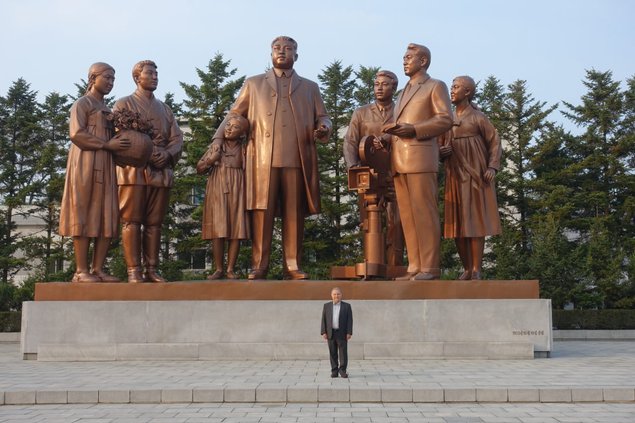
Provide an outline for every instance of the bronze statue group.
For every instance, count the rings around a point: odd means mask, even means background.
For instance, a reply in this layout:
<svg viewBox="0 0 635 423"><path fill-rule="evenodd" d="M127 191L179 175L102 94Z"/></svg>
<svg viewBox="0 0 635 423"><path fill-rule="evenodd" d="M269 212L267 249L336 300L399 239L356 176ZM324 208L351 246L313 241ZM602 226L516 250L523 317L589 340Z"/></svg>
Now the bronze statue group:
<svg viewBox="0 0 635 423"><path fill-rule="evenodd" d="M374 102L355 111L345 141L344 154L348 167L360 166L357 150L361 137L374 135L378 148L388 151L395 198L388 210L390 258L404 254L399 242L403 232L408 260L407 272L396 279L405 280L439 279L441 231L437 200L437 177L440 160L444 162L446 173L444 237L454 238L464 269L461 280L480 279L485 236L501 233L494 185L495 175L500 166L501 144L496 131L485 115L472 103L476 83L465 75L453 80L450 97L446 84L427 75L431 54L425 46L410 43L403 58L404 73L410 79L396 100L392 99L397 87L397 76L388 70L376 73ZM301 264L305 217L321 211L316 142L328 142L332 127L316 83L298 75L292 68L298 57L296 40L282 35L271 42L272 69L247 79L197 167L197 173L208 175L201 236L212 241L215 272L208 279L237 279L234 268L241 240L252 238L252 263L249 280L266 279L269 268L275 216L282 217L283 270L285 279L309 279ZM158 82L157 64L147 60L134 65L132 75L137 87L134 93L117 101L111 113L103 101L114 85L115 69L102 62L90 66L87 91L71 108L70 131L71 141L60 220L60 235L73 237L76 265L73 282L115 282L119 279L105 273L103 268L111 240L117 237L120 220L122 225L122 244L129 282L166 282L157 272L162 224L165 218L174 169L183 148L183 136L169 107L154 97ZM128 113L132 118L129 127L136 128L152 124L146 150L113 124L112 113ZM92 263L89 267L90 239L94 240ZM226 240L228 253L227 265L223 265Z"/></svg>

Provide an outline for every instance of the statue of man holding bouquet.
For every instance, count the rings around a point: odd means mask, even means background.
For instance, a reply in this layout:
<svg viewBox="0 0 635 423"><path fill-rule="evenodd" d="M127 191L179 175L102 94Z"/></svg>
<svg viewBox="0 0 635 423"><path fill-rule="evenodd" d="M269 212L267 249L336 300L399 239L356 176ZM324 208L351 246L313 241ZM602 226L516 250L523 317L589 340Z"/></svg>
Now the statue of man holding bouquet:
<svg viewBox="0 0 635 423"><path fill-rule="evenodd" d="M132 75L137 87L133 94L117 100L113 108L113 112L127 110L138 113L141 118L153 126L153 150L147 165L140 167L129 166L117 167L117 180L119 187L119 198L120 218L122 222L122 242L129 283L146 282L167 282L157 271L159 256L162 224L167 211L170 189L173 183L173 169L179 159L183 145L183 135L178 126L172 111L166 104L155 98L154 93L158 85L157 65L151 60L143 60L134 65ZM143 273L141 266L143 256L144 269Z"/></svg>

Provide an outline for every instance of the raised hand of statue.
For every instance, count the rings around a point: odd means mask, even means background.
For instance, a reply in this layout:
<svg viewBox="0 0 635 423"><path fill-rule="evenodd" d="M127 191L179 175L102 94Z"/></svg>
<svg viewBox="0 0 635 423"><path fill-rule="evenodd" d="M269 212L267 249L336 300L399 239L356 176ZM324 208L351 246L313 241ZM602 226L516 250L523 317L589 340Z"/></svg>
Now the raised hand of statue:
<svg viewBox="0 0 635 423"><path fill-rule="evenodd" d="M408 123L397 123L383 128L383 132L389 134L397 136L401 138L414 138L416 134L415 129L413 125Z"/></svg>
<svg viewBox="0 0 635 423"><path fill-rule="evenodd" d="M492 168L488 168L483 175L483 178L485 182L490 183L495 179L496 171L496 170Z"/></svg>
<svg viewBox="0 0 635 423"><path fill-rule="evenodd" d="M131 141L127 138L122 137L119 133L104 144L104 148L109 151L114 152L129 149L131 146Z"/></svg>
<svg viewBox="0 0 635 423"><path fill-rule="evenodd" d="M318 127L318 128L314 130L314 138L317 140L323 141L327 141L326 137L328 137L329 133L329 129L326 125L322 124Z"/></svg>

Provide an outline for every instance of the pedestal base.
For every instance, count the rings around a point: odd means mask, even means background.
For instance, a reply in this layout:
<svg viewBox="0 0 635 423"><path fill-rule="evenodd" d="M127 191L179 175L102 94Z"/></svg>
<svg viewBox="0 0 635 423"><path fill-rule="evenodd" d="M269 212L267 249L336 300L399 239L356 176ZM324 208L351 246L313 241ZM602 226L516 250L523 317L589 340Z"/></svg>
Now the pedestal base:
<svg viewBox="0 0 635 423"><path fill-rule="evenodd" d="M537 280L516 280L512 281L498 280L465 281L445 280L423 281L353 281L333 280L279 281L275 280L255 281L202 281L159 283L69 283L63 282L37 283L35 289L35 301L158 301L193 300L329 300L332 287L339 286L342 290L345 299L364 300L400 299L404 300L419 299L539 299L539 284Z"/></svg>
<svg viewBox="0 0 635 423"><path fill-rule="evenodd" d="M325 359L327 348L319 333L320 317L325 300L232 300L134 301L37 301L24 303L21 346L24 358L44 360L150 360ZM552 347L551 316L551 301L539 299L421 300L360 300L347 298L354 311L354 335L349 344L351 358L360 359L387 358L469 358L514 359L548 355Z"/></svg>

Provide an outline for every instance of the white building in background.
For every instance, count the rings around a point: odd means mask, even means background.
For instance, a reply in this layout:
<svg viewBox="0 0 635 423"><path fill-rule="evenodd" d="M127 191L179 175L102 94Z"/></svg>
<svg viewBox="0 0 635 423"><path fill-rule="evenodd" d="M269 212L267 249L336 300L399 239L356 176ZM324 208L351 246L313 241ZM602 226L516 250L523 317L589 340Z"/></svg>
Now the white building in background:
<svg viewBox="0 0 635 423"><path fill-rule="evenodd" d="M12 232L19 240L35 236L46 236L46 223L41 213L34 213L29 210L33 206L21 206L13 210L12 222L16 225ZM20 286L31 274L32 268L40 266L42 262L37 260L30 262L28 268L20 268L13 278L13 283ZM15 258L25 258L24 251L17 249ZM55 231L52 236L61 243L62 237ZM8 206L0 205L0 209L5 211ZM55 269L58 271L63 269ZM68 264L64 264L66 267Z"/></svg>

